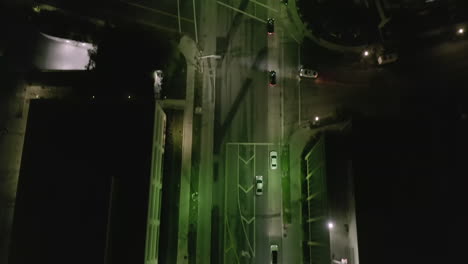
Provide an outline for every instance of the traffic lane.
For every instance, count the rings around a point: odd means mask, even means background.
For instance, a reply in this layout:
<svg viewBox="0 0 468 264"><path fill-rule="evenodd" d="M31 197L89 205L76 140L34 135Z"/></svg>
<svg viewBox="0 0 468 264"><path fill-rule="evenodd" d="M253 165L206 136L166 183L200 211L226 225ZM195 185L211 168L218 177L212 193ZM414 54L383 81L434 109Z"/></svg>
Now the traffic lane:
<svg viewBox="0 0 468 264"><path fill-rule="evenodd" d="M240 237L244 236L244 241L240 240L237 245L242 257L242 252L248 252L252 257L255 253L254 243L255 239L254 235L255 229L255 188L254 184L255 178L255 147L250 145L240 145L238 151L238 169L239 173L238 176L238 193L239 198L238 203L241 227L242 227L242 234Z"/></svg>
<svg viewBox="0 0 468 264"><path fill-rule="evenodd" d="M282 44L283 53L282 66L282 84L284 88L282 93L284 102L283 106L284 108L283 115L284 113L284 134L288 137L294 130L296 128L299 121L299 98L300 94L299 87L299 73L300 63L299 52L300 46L296 42L285 40Z"/></svg>
<svg viewBox="0 0 468 264"><path fill-rule="evenodd" d="M264 263L268 256L269 252L268 253L269 233L267 228L268 224L268 220L264 217L268 212L269 194L269 189L270 181L268 172L269 168L268 159L268 145L258 145L256 148L256 175L262 175L264 182L263 191L263 195L257 196L255 222L256 229L255 230L255 263Z"/></svg>
<svg viewBox="0 0 468 264"><path fill-rule="evenodd" d="M221 109L220 121L232 120L224 126L227 131L225 140L228 142L243 142L262 141L267 132L266 127L266 119L264 116L267 111L266 104L269 101L261 99L266 95L267 83L266 71L258 69L261 64L261 58L265 55L259 54L256 47L250 47L255 51L250 51L253 55L245 53L240 53L242 42L238 44L239 50L232 49L232 53L226 54L226 58L223 62L224 75L222 89L220 85L219 100L219 105ZM239 233L242 237L243 241L238 240L234 241L235 247L238 248L235 255L231 254L233 250L228 247L224 249L230 251L231 256L227 257L228 261L236 263L237 259L242 259L241 263L249 263L246 261L252 261L254 255L249 246L249 242L242 228L242 224L248 225L244 219L243 223L241 217L237 212L237 215L228 216L228 220L235 223L236 227L232 233ZM226 173L226 181L231 182L226 184L226 190L229 186L238 185L229 180L231 176ZM255 175L250 174L252 185ZM250 191L252 200L254 197L254 190ZM227 192L226 199L231 199L231 195ZM250 223L255 227L255 222ZM228 201L231 205L234 201ZM251 235L256 235L253 231ZM255 40L256 44L260 42Z"/></svg>
<svg viewBox="0 0 468 264"><path fill-rule="evenodd" d="M238 168L238 145L226 145L225 168L225 193L224 202L225 200L224 211L225 222L224 229L224 263L236 263L239 256L237 249L237 245L239 239L237 235L240 229L240 223L238 220L240 218L237 201L238 201L238 186L237 182Z"/></svg>
<svg viewBox="0 0 468 264"><path fill-rule="evenodd" d="M270 245L274 244L279 246L279 261L282 257L281 249L282 249L283 224L282 211L282 182L281 178L283 174L282 175L281 158L281 152L280 145L274 144L276 145L270 145L268 149L268 154L267 158L268 162L268 178L269 182L268 189L268 207L264 219L268 221L266 227L268 231L269 241L267 246L268 252L268 256L270 259ZM271 165L271 161L270 154L273 151L277 152L277 169L272 169Z"/></svg>
<svg viewBox="0 0 468 264"><path fill-rule="evenodd" d="M254 184L256 163L255 154L255 146L251 144L240 144L235 143L227 145L226 166L226 202L225 206L226 210L225 243L225 263L237 263L238 258L243 263L250 263L255 255L255 205L256 201Z"/></svg>
<svg viewBox="0 0 468 264"><path fill-rule="evenodd" d="M224 125L225 129L235 128L239 127L230 123L232 118L236 115L240 102L242 102L246 93L246 87L250 87L250 82L257 77L255 71L266 71L263 60L266 52L266 46L267 36L265 28L265 24L247 17L228 8L220 8L218 16L219 20L218 28L218 32L226 32L225 38L220 38L218 49L224 55L221 67L220 75L221 82L219 92L219 122ZM233 138L232 141L238 141L238 138ZM258 8L257 12L265 12Z"/></svg>
<svg viewBox="0 0 468 264"><path fill-rule="evenodd" d="M315 116L326 116L334 114L338 108L374 115L379 113L388 114L399 114L401 91L402 83L392 72L386 71L376 71L366 79L362 79L362 83L339 83L322 81L320 76L317 80L307 79L301 79L301 114L304 120L309 120Z"/></svg>

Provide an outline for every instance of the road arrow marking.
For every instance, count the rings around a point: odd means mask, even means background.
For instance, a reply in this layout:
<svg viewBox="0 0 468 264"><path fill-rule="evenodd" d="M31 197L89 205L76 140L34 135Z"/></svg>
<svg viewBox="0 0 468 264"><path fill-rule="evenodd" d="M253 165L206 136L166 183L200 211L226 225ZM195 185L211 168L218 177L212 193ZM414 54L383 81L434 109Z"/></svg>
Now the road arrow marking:
<svg viewBox="0 0 468 264"><path fill-rule="evenodd" d="M246 193L247 193L253 189L254 185L252 185L247 189L243 188L239 183L238 186L238 187Z"/></svg>
<svg viewBox="0 0 468 264"><path fill-rule="evenodd" d="M249 220L248 221L245 217L241 216L242 220L248 224L252 223L253 221L254 219L255 221L255 217L253 217Z"/></svg>
<svg viewBox="0 0 468 264"><path fill-rule="evenodd" d="M250 162L255 156L254 154L252 157L251 157L246 161L240 156L237 157L244 162L246 164Z"/></svg>

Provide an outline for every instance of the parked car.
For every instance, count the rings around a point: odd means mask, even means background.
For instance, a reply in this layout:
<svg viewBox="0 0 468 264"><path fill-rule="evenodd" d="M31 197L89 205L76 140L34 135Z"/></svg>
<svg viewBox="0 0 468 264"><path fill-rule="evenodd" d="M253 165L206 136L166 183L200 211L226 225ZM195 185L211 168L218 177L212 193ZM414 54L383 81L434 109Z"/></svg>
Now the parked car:
<svg viewBox="0 0 468 264"><path fill-rule="evenodd" d="M256 195L262 195L263 193L263 176L256 176Z"/></svg>
<svg viewBox="0 0 468 264"><path fill-rule="evenodd" d="M270 154L270 168L274 170L275 169L277 169L277 161L278 153L275 151L271 151Z"/></svg>
<svg viewBox="0 0 468 264"><path fill-rule="evenodd" d="M314 70L310 69L301 68L299 74L299 76L305 78L309 78L316 79L318 76L318 72Z"/></svg>
<svg viewBox="0 0 468 264"><path fill-rule="evenodd" d="M268 18L267 21L267 29L268 35L270 35L274 34L274 21L276 21L272 18Z"/></svg>
<svg viewBox="0 0 468 264"><path fill-rule="evenodd" d="M277 82L276 77L276 72L274 71L269 71L269 82L270 86L275 86Z"/></svg>
<svg viewBox="0 0 468 264"><path fill-rule="evenodd" d="M271 264L277 264L278 262L278 252L279 248L278 245L273 244L273 245L270 246L271 256Z"/></svg>

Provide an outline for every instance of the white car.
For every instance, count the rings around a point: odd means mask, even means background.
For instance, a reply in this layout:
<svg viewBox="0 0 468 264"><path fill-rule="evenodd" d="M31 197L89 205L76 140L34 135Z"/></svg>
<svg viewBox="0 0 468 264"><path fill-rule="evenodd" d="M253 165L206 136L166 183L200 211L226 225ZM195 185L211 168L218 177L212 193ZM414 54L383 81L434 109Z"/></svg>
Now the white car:
<svg viewBox="0 0 468 264"><path fill-rule="evenodd" d="M275 151L271 151L270 154L270 168L274 170L275 169L277 169L277 165L278 153Z"/></svg>
<svg viewBox="0 0 468 264"><path fill-rule="evenodd" d="M271 256L271 264L277 264L278 262L278 245L272 245L270 246Z"/></svg>
<svg viewBox="0 0 468 264"><path fill-rule="evenodd" d="M301 68L299 72L299 76L305 78L309 78L316 79L318 76L318 72L314 70L310 69Z"/></svg>
<svg viewBox="0 0 468 264"><path fill-rule="evenodd" d="M263 193L263 176L256 176L256 195L262 195Z"/></svg>
<svg viewBox="0 0 468 264"><path fill-rule="evenodd" d="M377 61L379 65L381 65L394 62L398 60L398 54L394 53L389 53L387 54L383 54L379 56L378 55Z"/></svg>

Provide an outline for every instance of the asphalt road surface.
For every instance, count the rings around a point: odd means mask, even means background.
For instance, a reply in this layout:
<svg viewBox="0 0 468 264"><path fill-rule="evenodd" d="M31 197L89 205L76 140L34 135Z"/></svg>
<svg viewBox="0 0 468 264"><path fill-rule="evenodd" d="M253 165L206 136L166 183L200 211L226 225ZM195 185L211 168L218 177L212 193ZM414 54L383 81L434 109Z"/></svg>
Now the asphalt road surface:
<svg viewBox="0 0 468 264"><path fill-rule="evenodd" d="M263 263L270 258L269 245L274 244L281 245L282 230L281 198L281 177L280 168L271 170L269 156L270 151L279 149L277 145L265 143L228 143L226 147L226 159L225 164L226 174L225 213L227 219L225 223L225 263ZM262 195L256 195L255 179L257 175L263 177L264 190Z"/></svg>
<svg viewBox="0 0 468 264"><path fill-rule="evenodd" d="M278 15L279 1L257 1L264 4L269 4L270 8L250 3L244 10L259 19L254 19L229 9L218 9L219 27L225 27L217 32L226 32L227 48L221 67L217 77L220 81L217 86L218 120L220 127L217 136L222 138L224 143L221 148L223 154L225 187L224 223L224 263L264 263L270 260L270 244L280 245L280 259L281 255L282 224L281 167L275 170L270 169L269 152L275 149L280 154L281 121L280 116L281 97L282 87L280 83L283 77L279 76L278 86L270 87L268 83L268 70L274 70L280 73L279 52L281 34L280 26L276 25L276 35L267 36L265 21L268 17ZM264 194L256 197L254 184L256 175L262 175L264 180ZM236 7L242 10L242 2Z"/></svg>

